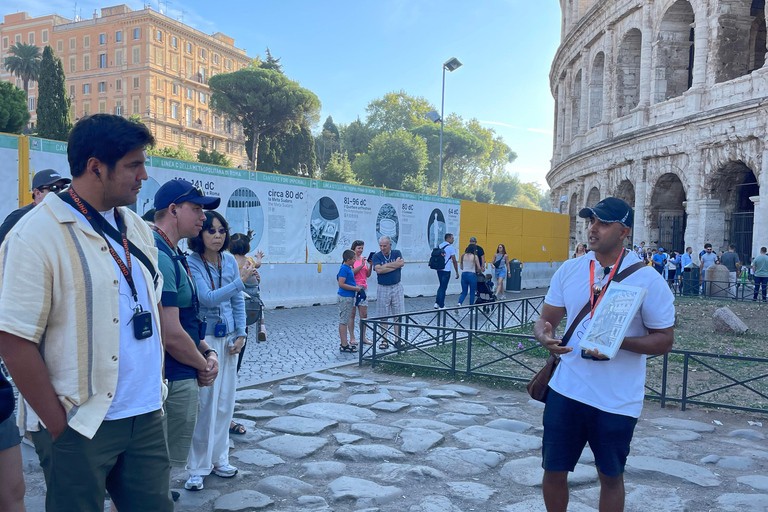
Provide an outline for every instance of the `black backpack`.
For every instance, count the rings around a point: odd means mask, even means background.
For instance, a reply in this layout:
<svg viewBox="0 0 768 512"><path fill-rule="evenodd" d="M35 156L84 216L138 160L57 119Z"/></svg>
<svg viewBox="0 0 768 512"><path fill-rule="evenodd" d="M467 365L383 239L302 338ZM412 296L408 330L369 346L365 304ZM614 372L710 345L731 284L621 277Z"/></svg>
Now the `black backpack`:
<svg viewBox="0 0 768 512"><path fill-rule="evenodd" d="M445 252L444 248L437 247L433 249L430 257L428 265L431 269L438 270L444 270L446 263L445 256Z"/></svg>

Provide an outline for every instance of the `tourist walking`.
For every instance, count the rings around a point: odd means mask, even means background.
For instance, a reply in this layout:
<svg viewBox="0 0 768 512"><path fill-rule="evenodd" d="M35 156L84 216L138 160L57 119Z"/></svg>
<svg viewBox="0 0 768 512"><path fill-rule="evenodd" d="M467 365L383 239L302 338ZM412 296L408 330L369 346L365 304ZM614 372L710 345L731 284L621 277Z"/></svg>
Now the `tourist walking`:
<svg viewBox="0 0 768 512"><path fill-rule="evenodd" d="M479 259L480 269L481 274L484 271L486 263L485 255L485 251L481 246L477 244L477 240L474 236L470 238L469 244L475 246L475 253Z"/></svg>
<svg viewBox="0 0 768 512"><path fill-rule="evenodd" d="M505 289L504 284L504 280L507 276L509 272L509 259L504 244L499 244L492 264L494 268L494 277L496 281L495 295L502 300L506 299L504 292Z"/></svg>
<svg viewBox="0 0 768 512"><path fill-rule="evenodd" d="M356 284L363 289L355 295L355 301L348 324L349 326L350 345L357 346L357 341L355 337L355 311L359 312L360 320L367 319L368 304L367 297L367 281L372 273L372 257L373 253L366 258L363 256L364 248L364 242L361 240L357 240L352 243L351 249L355 254L355 260L352 267ZM360 338L363 344L369 345L372 343L366 338L365 331L365 325L361 325Z"/></svg>
<svg viewBox="0 0 768 512"><path fill-rule="evenodd" d="M757 301L759 292L762 285L762 293L761 297L763 302L767 302L768 274L768 248L761 246L760 253L753 261L754 277L754 292L753 301Z"/></svg>
<svg viewBox="0 0 768 512"><path fill-rule="evenodd" d="M229 463L229 433L235 402L237 359L245 341L246 331L245 303L242 293L245 289L245 283L255 275L256 271L250 261L240 270L234 256L227 252L230 240L229 229L226 221L222 215L214 211L208 211L201 232L195 237L188 240L189 249L195 252L189 256L190 269L199 293L200 315L206 324L205 342L219 354L219 374L213 385L200 389L200 409L187 464L190 476L184 487L189 490L200 490L204 487L203 478L211 473L224 478L234 477L238 470Z"/></svg>
<svg viewBox="0 0 768 512"><path fill-rule="evenodd" d="M68 192L47 195L35 209L23 217L5 239L0 259L3 272L0 295L0 353L23 399L19 405L19 427L31 432L47 484L46 511L102 512L106 490L120 510L173 511L169 487L170 468L162 421L162 372L163 358L158 307L162 281L157 271L157 251L149 225L126 206L135 203L143 181L147 180L145 148L155 143L147 127L115 115L97 114L82 118L71 131L66 152L73 178Z"/></svg>
<svg viewBox="0 0 768 512"><path fill-rule="evenodd" d="M708 268L716 263L718 259L717 255L713 251L711 243L705 243L704 250L700 255L701 266L700 281L702 288L702 293L705 294L707 293L706 278L706 271Z"/></svg>
<svg viewBox="0 0 768 512"><path fill-rule="evenodd" d="M561 359L550 382L543 419L543 497L548 512L565 512L569 501L568 473L574 470L587 441L594 455L600 484L600 510L621 511L624 506L624 489L623 474L635 426L643 406L647 355L665 354L672 349L675 314L673 294L659 274L641 264L635 253L622 248L633 224L633 213L629 205L620 199L609 197L579 212L580 217L591 219L587 230L591 252L586 257L567 261L555 272L539 318L534 325L534 336L540 344ZM582 351L577 347L597 305L604 296L606 288L616 276L621 276L622 284L645 288L647 295L628 331L616 356L609 361L597 351ZM563 346L554 333L563 317L567 318L567 331L573 333ZM575 321L578 328L571 328Z"/></svg>
<svg viewBox="0 0 768 512"><path fill-rule="evenodd" d="M736 244L729 244L728 251L722 254L720 258L721 264L725 266L728 270L729 274L728 293L730 297L735 299L737 295L737 289L736 284L738 275L741 269L741 263L738 255L736 252Z"/></svg>
<svg viewBox="0 0 768 512"><path fill-rule="evenodd" d="M458 300L458 306L462 306L465 299L469 293L469 304L474 306L477 283L477 273L481 273L482 269L479 258L476 251L476 245L470 244L466 248L464 253L461 258L460 267L462 271L461 276L461 284L462 290Z"/></svg>
<svg viewBox="0 0 768 512"><path fill-rule="evenodd" d="M437 291L434 309L440 309L445 307L445 298L448 286L450 282L451 268L453 268L457 280L459 278L458 265L456 258L456 251L453 246L454 240L454 236L450 233L446 233L443 242L438 247L444 255L444 265L441 269L436 270L439 283L439 287Z"/></svg>
<svg viewBox="0 0 768 512"><path fill-rule="evenodd" d="M356 294L365 290L362 286L357 285L352 267L355 261L355 252L352 250L345 250L342 256L343 260L336 277L338 286L337 295L337 302L339 310L339 325L340 351L352 353L357 351L356 346L351 345L347 339L348 325L355 306L355 300Z"/></svg>

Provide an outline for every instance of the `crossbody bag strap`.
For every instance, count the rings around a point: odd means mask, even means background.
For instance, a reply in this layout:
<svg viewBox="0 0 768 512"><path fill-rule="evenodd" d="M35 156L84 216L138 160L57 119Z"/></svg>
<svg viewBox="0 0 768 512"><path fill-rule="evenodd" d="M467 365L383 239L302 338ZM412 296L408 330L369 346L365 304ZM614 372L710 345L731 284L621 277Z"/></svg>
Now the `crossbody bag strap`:
<svg viewBox="0 0 768 512"><path fill-rule="evenodd" d="M570 325L562 339L560 346L566 346L576 327L591 310L591 305L588 301L578 314L575 320ZM616 274L612 280L604 287L607 288L611 282L620 282L635 272L646 266L643 262L638 262Z"/></svg>

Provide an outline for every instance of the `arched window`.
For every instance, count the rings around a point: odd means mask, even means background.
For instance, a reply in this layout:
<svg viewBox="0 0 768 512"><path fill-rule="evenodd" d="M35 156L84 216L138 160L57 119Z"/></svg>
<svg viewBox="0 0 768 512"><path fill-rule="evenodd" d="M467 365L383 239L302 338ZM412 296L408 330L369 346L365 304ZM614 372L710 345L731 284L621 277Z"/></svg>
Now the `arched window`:
<svg viewBox="0 0 768 512"><path fill-rule="evenodd" d="M573 83L571 95L571 138L573 139L579 132L580 126L581 104L582 74L583 71L579 70L576 75Z"/></svg>
<svg viewBox="0 0 768 512"><path fill-rule="evenodd" d="M667 10L662 19L656 50L656 65L654 70L655 86L654 103L662 102L681 95L691 87L693 78L694 46L694 26L695 18L693 8L687 0L678 0Z"/></svg>
<svg viewBox="0 0 768 512"><path fill-rule="evenodd" d="M765 8L765 0L753 0L750 14L754 19L752 23L750 34L750 52L749 73L764 66L766 54L766 31Z"/></svg>
<svg viewBox="0 0 768 512"><path fill-rule="evenodd" d="M605 56L603 52L599 52L594 59L592 67L589 89L589 129L593 128L601 122L603 114L603 87L604 76Z"/></svg>
<svg viewBox="0 0 768 512"><path fill-rule="evenodd" d="M631 110L639 104L642 33L637 29L630 29L623 39L619 49L616 74L617 100L617 116L621 117L629 114Z"/></svg>

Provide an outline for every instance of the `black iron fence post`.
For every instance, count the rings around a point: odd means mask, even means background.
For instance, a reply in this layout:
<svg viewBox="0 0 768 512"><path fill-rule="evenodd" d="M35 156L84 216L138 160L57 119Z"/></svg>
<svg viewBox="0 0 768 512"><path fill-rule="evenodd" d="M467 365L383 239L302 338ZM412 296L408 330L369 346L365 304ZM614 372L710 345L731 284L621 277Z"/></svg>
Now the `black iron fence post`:
<svg viewBox="0 0 768 512"><path fill-rule="evenodd" d="M662 377L661 400L661 408L665 408L666 398L667 375L668 363L668 354L664 354L663 359L663 373Z"/></svg>
<svg viewBox="0 0 768 512"><path fill-rule="evenodd" d="M682 392L681 411L685 411L686 406L687 394L688 366L689 368L689 354L686 353L684 356L683 381L682 386Z"/></svg>

